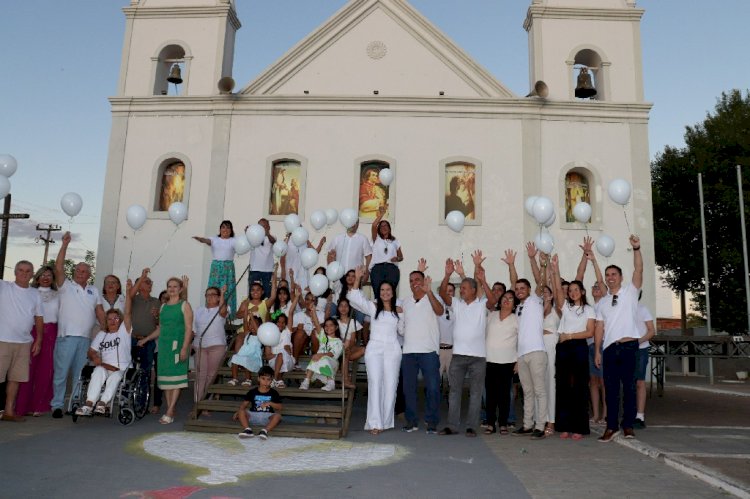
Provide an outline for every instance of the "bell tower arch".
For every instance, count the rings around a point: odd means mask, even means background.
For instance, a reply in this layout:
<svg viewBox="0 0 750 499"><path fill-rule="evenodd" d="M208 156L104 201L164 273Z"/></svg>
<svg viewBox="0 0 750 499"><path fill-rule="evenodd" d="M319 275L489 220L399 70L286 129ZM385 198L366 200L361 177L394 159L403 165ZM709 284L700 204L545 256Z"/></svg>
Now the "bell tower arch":
<svg viewBox="0 0 750 499"><path fill-rule="evenodd" d="M130 5L123 9L126 19L125 37L118 90L118 96L201 96L219 94L217 83L223 77L231 76L233 62L236 32L241 26L236 13L234 0L130 0Z"/></svg>
<svg viewBox="0 0 750 499"><path fill-rule="evenodd" d="M549 99L564 100L589 99L600 101L625 102L644 102L640 21L645 10L636 7L635 0L532 0L524 25L529 37L530 59L530 88L537 81L543 81L549 86Z"/></svg>

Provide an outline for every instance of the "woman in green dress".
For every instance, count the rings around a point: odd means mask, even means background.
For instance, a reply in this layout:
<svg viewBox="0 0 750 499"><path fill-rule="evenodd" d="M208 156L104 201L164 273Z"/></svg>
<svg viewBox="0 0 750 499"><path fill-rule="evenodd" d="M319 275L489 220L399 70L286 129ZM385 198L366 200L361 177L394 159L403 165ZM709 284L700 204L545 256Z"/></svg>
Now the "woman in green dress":
<svg viewBox="0 0 750 499"><path fill-rule="evenodd" d="M184 285L182 280L174 277L168 280L167 285L168 302L161 306L159 321L159 327L149 336L139 341L145 343L153 339L158 338L159 361L157 371L157 385L164 393L168 408L159 421L162 425L174 422L175 410L180 390L188 387L188 362L191 343L193 315L192 309L189 303L183 299L182 294Z"/></svg>

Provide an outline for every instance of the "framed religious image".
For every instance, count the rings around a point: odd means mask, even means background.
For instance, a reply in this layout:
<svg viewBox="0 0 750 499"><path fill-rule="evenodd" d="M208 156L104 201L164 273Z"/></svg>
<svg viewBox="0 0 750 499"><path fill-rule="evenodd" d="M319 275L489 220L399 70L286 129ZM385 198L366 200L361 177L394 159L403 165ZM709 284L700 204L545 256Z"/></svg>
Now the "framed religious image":
<svg viewBox="0 0 750 499"><path fill-rule="evenodd" d="M457 210L464 214L467 225L481 225L481 164L474 160L452 159L441 162L440 167L440 213L441 223L445 224L445 217L452 211Z"/></svg>
<svg viewBox="0 0 750 499"><path fill-rule="evenodd" d="M360 220L364 222L373 222L379 213L384 213L384 218L392 221L393 210L390 202L391 186L386 186L381 183L379 178L379 174L382 169L391 167L390 163L379 160L368 160L359 163L358 180L358 212Z"/></svg>
<svg viewBox="0 0 750 499"><path fill-rule="evenodd" d="M565 197L566 217L565 221L568 223L575 223L576 220L573 214L573 208L580 202L585 202L591 204L591 199L588 179L582 171L572 170L565 175Z"/></svg>
<svg viewBox="0 0 750 499"><path fill-rule="evenodd" d="M265 212L270 220L283 220L288 214L297 214L303 217L304 193L306 174L306 165L304 161L287 157L270 161L268 167L265 195Z"/></svg>
<svg viewBox="0 0 750 499"><path fill-rule="evenodd" d="M174 160L173 162L164 165L161 176L157 211L167 211L172 203L184 201L185 189L185 179L186 171L185 164L179 160Z"/></svg>

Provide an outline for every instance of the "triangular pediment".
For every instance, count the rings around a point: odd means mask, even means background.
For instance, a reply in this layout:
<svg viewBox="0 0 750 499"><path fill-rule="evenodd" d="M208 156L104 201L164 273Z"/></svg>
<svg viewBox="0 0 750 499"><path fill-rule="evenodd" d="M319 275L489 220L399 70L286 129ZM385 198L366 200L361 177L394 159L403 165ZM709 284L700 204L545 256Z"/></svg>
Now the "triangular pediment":
<svg viewBox="0 0 750 499"><path fill-rule="evenodd" d="M384 96L437 97L442 92L449 97L483 98L514 98L514 94L488 73L404 0L352 0L320 27L300 42L241 92L248 95L301 95L306 94L320 96L371 96L375 91Z"/></svg>

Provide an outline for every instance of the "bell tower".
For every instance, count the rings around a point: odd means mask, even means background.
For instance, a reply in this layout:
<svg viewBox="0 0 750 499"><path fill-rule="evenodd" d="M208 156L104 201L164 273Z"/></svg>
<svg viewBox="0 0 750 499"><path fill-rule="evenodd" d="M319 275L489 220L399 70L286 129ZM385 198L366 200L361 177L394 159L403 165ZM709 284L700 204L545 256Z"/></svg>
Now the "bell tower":
<svg viewBox="0 0 750 499"><path fill-rule="evenodd" d="M236 32L241 26L236 13L234 0L130 0L130 6L123 8L126 18L125 38L117 96L206 96L220 93L217 83L223 78L231 76Z"/></svg>
<svg viewBox="0 0 750 499"><path fill-rule="evenodd" d="M538 81L543 81L549 86L549 99L562 100L590 99L597 101L620 102L644 102L640 29L640 20L645 10L637 8L635 0L532 0L523 26L529 34L530 62L530 89Z"/></svg>

